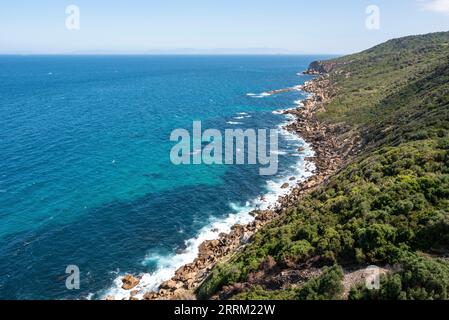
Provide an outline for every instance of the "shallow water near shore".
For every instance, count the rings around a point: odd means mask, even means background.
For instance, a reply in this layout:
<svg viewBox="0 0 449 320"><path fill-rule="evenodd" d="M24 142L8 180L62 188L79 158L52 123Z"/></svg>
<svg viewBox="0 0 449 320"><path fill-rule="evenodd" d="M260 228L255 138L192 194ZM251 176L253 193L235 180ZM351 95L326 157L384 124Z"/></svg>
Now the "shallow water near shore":
<svg viewBox="0 0 449 320"><path fill-rule="evenodd" d="M143 282L147 289L157 288L160 282L169 278L177 267L194 259L200 242L228 230L234 224L249 221L251 210L274 201L279 194L288 191L280 188L289 177L306 175L310 169L303 160L306 154L298 152L304 141L285 132L280 136L279 173L272 177L259 176L259 166L244 165L226 166L174 166L170 161L170 132L177 128L191 129L192 121L201 120L204 128L278 128L289 119L275 111L295 107L295 102L303 98L303 93L295 91L270 96L264 93L301 84L312 77L296 74L305 69L311 61L324 58L316 56L81 56L43 56L25 57L3 56L0 60L0 135L1 139L0 170L0 299L67 299L100 298L106 294L121 295L119 276L127 273L144 274ZM80 290L70 291L65 288L65 267L76 264L82 273ZM260 202L261 195L266 195L266 202Z"/></svg>

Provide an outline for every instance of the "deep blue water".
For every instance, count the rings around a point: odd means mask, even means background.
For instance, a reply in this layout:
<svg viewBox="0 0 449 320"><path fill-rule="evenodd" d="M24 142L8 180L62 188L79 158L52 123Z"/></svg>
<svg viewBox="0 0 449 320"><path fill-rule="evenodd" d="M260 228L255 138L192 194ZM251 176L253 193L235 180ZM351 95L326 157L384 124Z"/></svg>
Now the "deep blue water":
<svg viewBox="0 0 449 320"><path fill-rule="evenodd" d="M242 209L247 202L267 192L267 180L288 177L298 160L297 147L282 137L280 147L287 152L280 156L279 178L259 176L257 166L205 166L174 166L169 160L170 150L174 143L169 141L171 130L178 128L191 129L193 120L202 120L204 128L276 128L286 118L271 111L290 108L303 96L297 92L262 98L256 98L246 95L297 85L311 78L298 75L311 61L323 57L300 56L4 56L0 56L0 299L52 299L83 298L111 287L118 273L150 273L159 268L161 263L185 248L185 240L196 237L200 229ZM81 273L81 289L74 292L65 288L65 267L73 264L79 266ZM245 112L246 118L238 117Z"/></svg>

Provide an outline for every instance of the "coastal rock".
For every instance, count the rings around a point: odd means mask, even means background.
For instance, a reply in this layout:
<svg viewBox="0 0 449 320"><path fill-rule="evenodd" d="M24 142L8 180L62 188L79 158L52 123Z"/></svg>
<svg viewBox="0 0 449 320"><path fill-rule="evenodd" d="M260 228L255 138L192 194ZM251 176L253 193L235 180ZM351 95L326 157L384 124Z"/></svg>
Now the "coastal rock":
<svg viewBox="0 0 449 320"><path fill-rule="evenodd" d="M196 296L192 293L192 291L184 289L179 289L174 292L173 291L173 296L170 298L173 300L196 300Z"/></svg>
<svg viewBox="0 0 449 320"><path fill-rule="evenodd" d="M130 290L137 286L139 284L140 280L137 278L131 275L127 275L123 277L122 282L122 289L126 290Z"/></svg>
<svg viewBox="0 0 449 320"><path fill-rule="evenodd" d="M213 256L214 252L221 246L221 242L218 240L213 240L209 241L204 241L199 247L199 253L198 257L201 259L203 258L207 258L211 256Z"/></svg>
<svg viewBox="0 0 449 320"><path fill-rule="evenodd" d="M285 93L293 91L297 91L299 89L296 87L290 87L292 88L288 88L273 90L266 93L269 95L273 95L278 94Z"/></svg>
<svg viewBox="0 0 449 320"><path fill-rule="evenodd" d="M318 75L325 74L330 72L338 66L338 64L334 61L315 61L310 64L308 68L304 73L304 74L313 75ZM310 83L305 83L308 84Z"/></svg>
<svg viewBox="0 0 449 320"><path fill-rule="evenodd" d="M191 270L190 265L185 265L176 271L175 275L176 279L178 279L182 281L187 281L185 280L191 279L195 277L196 273Z"/></svg>
<svg viewBox="0 0 449 320"><path fill-rule="evenodd" d="M281 189L285 189L289 188L289 183L284 183L281 187Z"/></svg>
<svg viewBox="0 0 449 320"><path fill-rule="evenodd" d="M154 300L158 298L158 294L154 292L147 292L143 297L144 300Z"/></svg>
<svg viewBox="0 0 449 320"><path fill-rule="evenodd" d="M231 229L233 231L240 231L244 229L244 226L243 226L239 224L236 224L232 226Z"/></svg>
<svg viewBox="0 0 449 320"><path fill-rule="evenodd" d="M179 283L176 281L171 279L169 280L164 282L160 285L160 289L171 290L177 289L183 285L181 284L180 286Z"/></svg>

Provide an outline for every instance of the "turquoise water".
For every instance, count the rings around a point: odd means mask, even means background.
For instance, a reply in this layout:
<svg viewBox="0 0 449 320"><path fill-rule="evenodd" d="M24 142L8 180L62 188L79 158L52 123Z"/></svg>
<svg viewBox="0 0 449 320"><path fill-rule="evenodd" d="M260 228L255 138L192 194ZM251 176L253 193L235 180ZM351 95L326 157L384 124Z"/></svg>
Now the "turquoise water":
<svg viewBox="0 0 449 320"><path fill-rule="evenodd" d="M296 75L312 61L321 57L299 56L1 56L0 64L0 299L55 299L97 297L112 285L118 275L125 273L150 273L172 263L171 259L188 246L185 241L197 237L199 232L214 221L220 221L246 207L249 201L269 191L267 181L289 176L299 158L295 151L301 141L292 144L288 137L281 137L280 148L285 151L279 156L279 177L259 176L257 166L205 166L175 166L170 161L170 150L174 144L169 139L171 131L177 128L191 129L193 120L201 120L204 128L277 128L286 118L272 111L294 107L294 101L303 98L301 92L258 98L246 95L301 84L310 77ZM79 266L81 273L81 289L73 291L65 288L65 267L73 264Z"/></svg>

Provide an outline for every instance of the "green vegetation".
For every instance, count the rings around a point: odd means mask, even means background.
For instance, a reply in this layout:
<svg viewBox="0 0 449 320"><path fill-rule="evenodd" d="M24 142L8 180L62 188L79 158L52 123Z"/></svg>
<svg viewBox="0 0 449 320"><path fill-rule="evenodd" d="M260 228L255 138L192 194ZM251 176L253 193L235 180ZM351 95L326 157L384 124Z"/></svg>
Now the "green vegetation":
<svg viewBox="0 0 449 320"><path fill-rule="evenodd" d="M339 266L334 266L330 268L325 267L322 275L308 282L301 287L288 290L273 290L271 291L265 290L259 286L254 287L251 291L236 295L233 299L238 300L332 300L340 298L343 292L342 279L343 281L343 272Z"/></svg>
<svg viewBox="0 0 449 320"><path fill-rule="evenodd" d="M388 274L381 279L381 288L378 290L369 290L362 286L358 286L352 289L349 295L349 299L354 300L407 300L405 299L417 300L436 299L440 300L449 298L449 265L446 261L422 257L413 256L405 258L401 265L402 270L394 274Z"/></svg>
<svg viewBox="0 0 449 320"><path fill-rule="evenodd" d="M217 292L225 285L247 281L250 273L259 270L262 263L268 256L273 257L280 268L290 268L318 257L315 265L321 267L329 266L319 278L310 280L301 286L283 290L272 290L256 285L250 290L233 297L238 299L334 299L341 296L341 270L336 266L398 265L400 270L383 277L381 290L369 291L360 287L352 289L350 299L448 299L449 263L437 257L449 253L449 32L393 40L364 52L334 60L337 65L328 77L335 94L319 117L323 122L340 125L346 129L342 135L357 135L361 137L363 151L352 163L330 178L328 183L305 197L293 208L256 234L253 241L226 263L219 264L198 291L199 297L206 298Z"/></svg>

